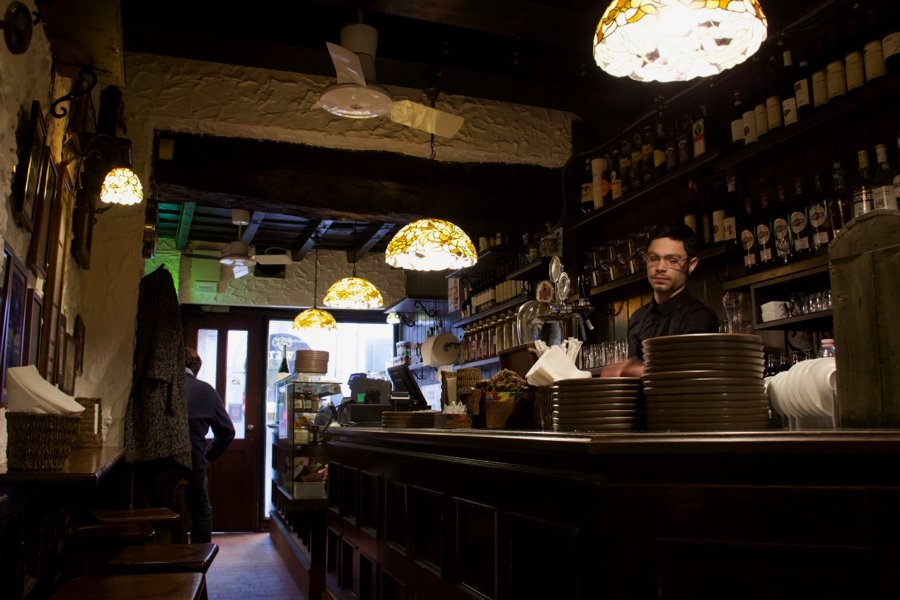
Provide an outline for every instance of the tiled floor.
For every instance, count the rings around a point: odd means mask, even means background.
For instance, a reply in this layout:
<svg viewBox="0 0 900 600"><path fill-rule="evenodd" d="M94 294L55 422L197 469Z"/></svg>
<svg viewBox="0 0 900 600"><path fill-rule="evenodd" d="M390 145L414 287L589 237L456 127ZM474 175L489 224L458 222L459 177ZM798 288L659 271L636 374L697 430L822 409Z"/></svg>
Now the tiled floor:
<svg viewBox="0 0 900 600"><path fill-rule="evenodd" d="M219 544L219 552L207 574L207 581L209 600L298 600L302 597L270 538L268 532L262 533L247 533L213 534L212 542Z"/></svg>

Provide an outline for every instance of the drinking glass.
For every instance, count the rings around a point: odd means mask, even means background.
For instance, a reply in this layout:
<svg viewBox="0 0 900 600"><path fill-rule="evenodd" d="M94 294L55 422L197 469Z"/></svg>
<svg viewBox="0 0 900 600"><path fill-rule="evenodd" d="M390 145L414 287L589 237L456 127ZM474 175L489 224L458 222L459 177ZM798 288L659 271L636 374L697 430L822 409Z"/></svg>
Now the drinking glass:
<svg viewBox="0 0 900 600"><path fill-rule="evenodd" d="M741 333L745 331L743 315L744 300L745 296L743 293L731 291L725 291L722 299L726 320L725 318L726 330L727 333Z"/></svg>

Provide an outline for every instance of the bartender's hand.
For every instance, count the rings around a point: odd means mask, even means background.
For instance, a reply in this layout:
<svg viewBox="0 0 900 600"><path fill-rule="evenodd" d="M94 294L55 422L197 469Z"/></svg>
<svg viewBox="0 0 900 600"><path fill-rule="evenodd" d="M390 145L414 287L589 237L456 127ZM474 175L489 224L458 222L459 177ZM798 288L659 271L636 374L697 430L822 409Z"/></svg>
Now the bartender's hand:
<svg viewBox="0 0 900 600"><path fill-rule="evenodd" d="M644 366L641 360L636 356L628 359L622 368L620 376L623 377L641 377L644 372Z"/></svg>

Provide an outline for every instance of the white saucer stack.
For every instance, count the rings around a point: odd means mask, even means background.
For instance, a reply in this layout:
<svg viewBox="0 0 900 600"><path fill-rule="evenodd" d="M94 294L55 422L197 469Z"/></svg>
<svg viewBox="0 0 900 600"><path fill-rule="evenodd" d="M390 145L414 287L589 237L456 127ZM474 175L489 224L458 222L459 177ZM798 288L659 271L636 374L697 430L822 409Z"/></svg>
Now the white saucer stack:
<svg viewBox="0 0 900 600"><path fill-rule="evenodd" d="M643 341L645 371L642 379L647 405L647 429L651 431L675 430L680 431L718 431L766 429L769 423L768 402L763 376L764 362L763 342L760 336L748 334L711 333L707 334L690 334L651 338Z"/></svg>

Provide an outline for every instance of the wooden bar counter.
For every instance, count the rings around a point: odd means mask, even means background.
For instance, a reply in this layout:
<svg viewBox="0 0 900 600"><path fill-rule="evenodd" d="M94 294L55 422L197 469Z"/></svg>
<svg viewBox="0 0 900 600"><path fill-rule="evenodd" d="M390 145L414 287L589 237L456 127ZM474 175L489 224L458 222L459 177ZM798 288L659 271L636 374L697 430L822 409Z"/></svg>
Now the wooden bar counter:
<svg viewBox="0 0 900 600"><path fill-rule="evenodd" d="M124 458L124 447L107 447L75 449L62 469L50 471L30 471L8 470L5 465L0 468L0 499L7 499L0 502L0 599L45 598L52 592L59 576L59 553L66 529L72 516L95 504L100 497L107 495L105 487Z"/></svg>
<svg viewBox="0 0 900 600"><path fill-rule="evenodd" d="M325 588L334 598L749 598L900 598L900 430L794 432L582 434L514 431L341 428L328 431L329 487Z"/></svg>

